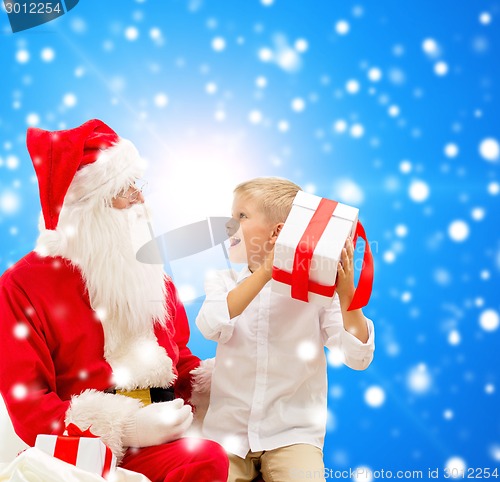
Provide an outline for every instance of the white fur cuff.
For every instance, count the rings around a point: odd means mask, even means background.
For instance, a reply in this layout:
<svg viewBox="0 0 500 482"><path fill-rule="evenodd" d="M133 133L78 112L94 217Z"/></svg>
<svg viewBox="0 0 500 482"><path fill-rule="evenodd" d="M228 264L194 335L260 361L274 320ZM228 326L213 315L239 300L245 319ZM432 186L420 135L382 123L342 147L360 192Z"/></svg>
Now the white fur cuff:
<svg viewBox="0 0 500 482"><path fill-rule="evenodd" d="M209 406L212 375L215 363L215 358L209 358L211 359L202 360L199 366L191 371L192 379L192 392L190 402L195 408L195 413L193 425L198 429L201 429L202 423Z"/></svg>
<svg viewBox="0 0 500 482"><path fill-rule="evenodd" d="M123 446L122 439L125 425L131 418L135 417L137 411L142 407L142 403L138 400L129 397L102 392L94 390L86 390L77 396L73 396L65 420L66 425L72 423L78 426L81 430L85 430L89 429L95 435L101 437L102 441L109 447L117 458L119 464L127 448Z"/></svg>

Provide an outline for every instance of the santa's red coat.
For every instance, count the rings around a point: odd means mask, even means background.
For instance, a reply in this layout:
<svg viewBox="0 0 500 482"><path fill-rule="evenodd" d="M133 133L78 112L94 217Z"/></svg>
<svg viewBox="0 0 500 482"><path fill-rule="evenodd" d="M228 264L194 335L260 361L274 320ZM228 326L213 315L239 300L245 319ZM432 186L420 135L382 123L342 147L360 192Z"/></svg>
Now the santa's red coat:
<svg viewBox="0 0 500 482"><path fill-rule="evenodd" d="M26 256L4 273L0 280L0 391L4 399L17 434L29 445L33 445L37 434L61 434L64 430L64 419L70 405L71 397L80 394L87 389L103 391L113 385L111 368L104 356L104 335L102 325L92 308L79 270L66 259L58 257L42 257L33 252ZM180 397L188 401L191 393L191 371L199 365L199 359L192 354L186 345L189 338L189 327L185 311L172 282L167 278L168 308L170 316L165 327L155 326L155 334L159 345L164 348L173 365L173 372L177 377L175 384L176 397Z"/></svg>

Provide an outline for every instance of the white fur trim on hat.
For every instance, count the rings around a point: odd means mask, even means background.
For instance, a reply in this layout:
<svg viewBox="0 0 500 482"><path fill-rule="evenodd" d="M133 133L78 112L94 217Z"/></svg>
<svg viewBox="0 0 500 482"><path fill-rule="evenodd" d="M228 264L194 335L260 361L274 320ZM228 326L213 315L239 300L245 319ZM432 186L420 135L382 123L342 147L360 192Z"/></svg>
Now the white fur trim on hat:
<svg viewBox="0 0 500 482"><path fill-rule="evenodd" d="M143 175L145 164L133 143L126 139L120 138L119 142L109 148L102 151L96 161L83 167L76 173L65 198L65 203L83 202L89 200L96 200L101 203L103 199L111 199Z"/></svg>

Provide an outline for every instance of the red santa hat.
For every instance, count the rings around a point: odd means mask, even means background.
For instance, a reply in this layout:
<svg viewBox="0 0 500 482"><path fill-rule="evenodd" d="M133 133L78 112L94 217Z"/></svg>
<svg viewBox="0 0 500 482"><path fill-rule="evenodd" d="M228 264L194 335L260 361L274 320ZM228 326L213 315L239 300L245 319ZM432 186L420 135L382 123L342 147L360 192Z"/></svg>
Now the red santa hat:
<svg viewBox="0 0 500 482"><path fill-rule="evenodd" d="M142 162L136 149L131 142L119 137L113 130L102 121L93 119L76 128L52 132L37 128L29 128L27 132L27 145L38 179L41 205L46 229L56 230L60 212L65 202L70 186L75 187L78 193L88 195L94 193L100 197L112 197L142 174Z"/></svg>

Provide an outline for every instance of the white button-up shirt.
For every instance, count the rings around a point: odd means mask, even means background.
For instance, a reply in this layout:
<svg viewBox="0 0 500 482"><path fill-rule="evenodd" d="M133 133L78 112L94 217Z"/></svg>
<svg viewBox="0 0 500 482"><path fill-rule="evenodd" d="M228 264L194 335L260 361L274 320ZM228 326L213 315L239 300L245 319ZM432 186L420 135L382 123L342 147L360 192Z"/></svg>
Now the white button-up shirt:
<svg viewBox="0 0 500 482"><path fill-rule="evenodd" d="M339 301L336 295L330 308L326 309L272 292L269 281L240 316L230 319L227 303L227 294L252 273L246 268L238 274L232 270L219 271L205 280L206 298L195 322L205 337L218 342L215 365L212 378L210 405L203 424L203 435L219 443L230 452L243 458L251 451L269 450L293 444L304 443L323 448L327 414L327 369L324 347L342 350L345 365L361 371L371 363L374 349L374 330L372 321L367 319L369 338L367 343L363 343L344 329Z"/></svg>

